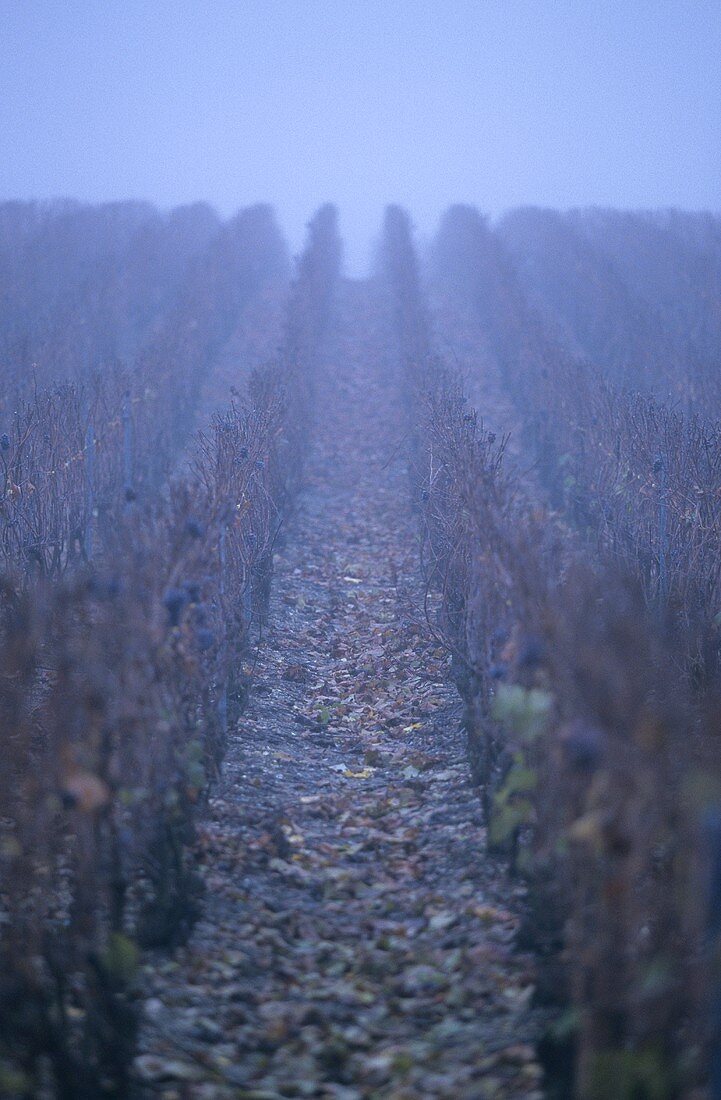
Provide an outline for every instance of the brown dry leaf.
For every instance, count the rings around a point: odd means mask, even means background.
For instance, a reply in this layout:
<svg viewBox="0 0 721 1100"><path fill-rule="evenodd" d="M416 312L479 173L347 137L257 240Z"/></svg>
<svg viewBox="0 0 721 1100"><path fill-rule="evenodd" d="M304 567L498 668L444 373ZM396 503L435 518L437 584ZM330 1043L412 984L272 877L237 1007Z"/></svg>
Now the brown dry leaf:
<svg viewBox="0 0 721 1100"><path fill-rule="evenodd" d="M67 777L63 784L63 794L68 800L72 807L87 813L92 813L106 806L110 801L111 793L106 783L98 776L90 772L78 771Z"/></svg>
<svg viewBox="0 0 721 1100"><path fill-rule="evenodd" d="M303 682L307 681L309 674L307 667L301 664L292 664L286 666L283 672L283 678L288 681L295 682Z"/></svg>

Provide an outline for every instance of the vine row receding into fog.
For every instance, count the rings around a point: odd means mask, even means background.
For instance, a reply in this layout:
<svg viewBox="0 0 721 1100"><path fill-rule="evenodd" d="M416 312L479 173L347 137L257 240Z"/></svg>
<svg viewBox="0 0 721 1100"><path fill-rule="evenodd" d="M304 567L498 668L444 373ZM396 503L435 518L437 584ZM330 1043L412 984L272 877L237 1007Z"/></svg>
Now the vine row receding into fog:
<svg viewBox="0 0 721 1100"><path fill-rule="evenodd" d="M696 1100L721 1096L721 762L718 749L721 694L721 221L701 215L517 210L493 228L472 207L452 206L422 258L403 209L387 208L374 275L345 279L335 208L321 207L293 266L269 206L252 206L224 224L202 204L162 215L146 205L16 204L0 206L0 513L0 712L4 765L0 779L0 1097L389 1098Z"/></svg>

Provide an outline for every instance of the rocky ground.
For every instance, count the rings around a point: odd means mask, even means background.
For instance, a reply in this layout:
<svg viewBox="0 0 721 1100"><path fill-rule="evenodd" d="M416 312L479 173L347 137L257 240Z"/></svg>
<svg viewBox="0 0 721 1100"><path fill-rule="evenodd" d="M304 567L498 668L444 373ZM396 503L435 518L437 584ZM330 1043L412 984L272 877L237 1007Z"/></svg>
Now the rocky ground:
<svg viewBox="0 0 721 1100"><path fill-rule="evenodd" d="M172 1098L275 1097L408 1098L540 1097L540 1070L534 1056L537 1021L530 1005L534 980L532 961L513 950L523 905L522 888L486 856L478 795L469 785L456 693L448 681L448 663L425 621L416 529L404 461L402 396L396 385L393 347L368 285L347 283L337 324L318 372L318 424L299 511L277 556L270 618L259 652L250 705L232 738L223 777L202 834L199 863L207 889L203 914L188 944L171 958L152 958L146 972L146 1021L136 1069L139 1095Z"/></svg>

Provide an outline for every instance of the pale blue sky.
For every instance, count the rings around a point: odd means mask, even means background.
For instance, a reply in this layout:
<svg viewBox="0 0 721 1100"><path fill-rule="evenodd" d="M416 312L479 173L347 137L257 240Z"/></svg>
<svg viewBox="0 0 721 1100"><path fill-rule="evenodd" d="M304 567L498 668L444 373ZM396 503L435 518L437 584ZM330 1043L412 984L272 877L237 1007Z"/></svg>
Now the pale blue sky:
<svg viewBox="0 0 721 1100"><path fill-rule="evenodd" d="M0 0L0 198L71 196L91 200L145 197L163 206L207 198L225 214L256 200L272 201L294 248L313 209L326 199L338 202L350 267L357 271L364 265L387 202L407 205L421 233L430 233L449 202L472 202L493 215L517 204L659 206L721 210L721 0Z"/></svg>

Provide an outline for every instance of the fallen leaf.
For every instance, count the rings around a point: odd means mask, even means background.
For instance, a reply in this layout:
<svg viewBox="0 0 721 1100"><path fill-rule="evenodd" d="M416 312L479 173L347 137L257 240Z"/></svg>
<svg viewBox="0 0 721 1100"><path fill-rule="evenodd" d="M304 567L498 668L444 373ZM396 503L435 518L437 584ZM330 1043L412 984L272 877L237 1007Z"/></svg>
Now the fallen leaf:
<svg viewBox="0 0 721 1100"><path fill-rule="evenodd" d="M101 778L92 773L79 771L72 774L65 779L63 786L63 795L70 807L89 813L99 810L108 804L111 796L109 788Z"/></svg>

